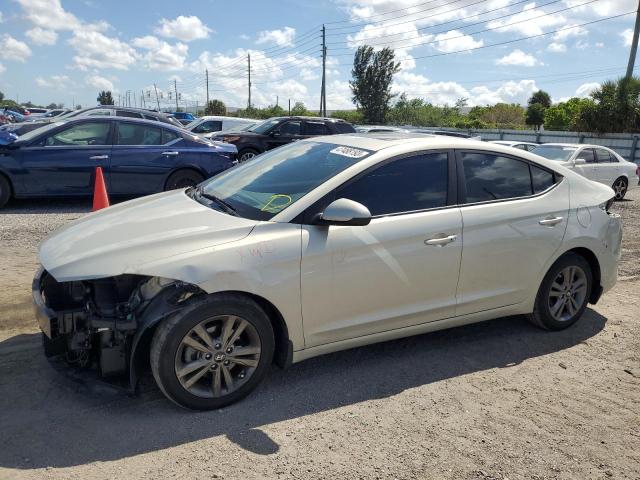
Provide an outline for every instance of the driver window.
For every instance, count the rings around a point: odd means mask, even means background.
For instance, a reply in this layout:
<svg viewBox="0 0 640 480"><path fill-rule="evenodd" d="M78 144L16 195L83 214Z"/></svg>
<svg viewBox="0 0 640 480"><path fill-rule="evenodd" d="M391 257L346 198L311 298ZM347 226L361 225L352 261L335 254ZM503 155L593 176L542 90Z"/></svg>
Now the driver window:
<svg viewBox="0 0 640 480"><path fill-rule="evenodd" d="M298 121L290 121L285 123L279 127L279 131L281 135L301 135L301 123Z"/></svg>
<svg viewBox="0 0 640 480"><path fill-rule="evenodd" d="M45 146L77 146L100 145L107 145L109 136L110 127L110 123L99 123L84 123L72 126L57 133L49 137L45 141Z"/></svg>

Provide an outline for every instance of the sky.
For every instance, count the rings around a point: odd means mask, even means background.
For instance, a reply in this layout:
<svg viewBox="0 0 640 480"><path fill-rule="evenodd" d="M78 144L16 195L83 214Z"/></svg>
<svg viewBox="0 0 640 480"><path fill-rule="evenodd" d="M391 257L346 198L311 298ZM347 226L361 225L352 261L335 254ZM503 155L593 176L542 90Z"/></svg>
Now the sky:
<svg viewBox="0 0 640 480"><path fill-rule="evenodd" d="M587 95L603 81L623 75L627 64L637 0L318 0L314 1L292 0L181 0L0 0L0 90L9 98L41 104L95 105L98 90L111 90L116 101L126 98L133 105L167 109L175 106L175 89L179 95L179 107L201 105L206 101L206 74L208 70L210 99L219 98L231 107L246 107L248 99L247 55L251 56L252 105L262 107L278 102L283 107L301 100L311 109L319 108L321 65L321 28L325 25L327 52L327 110L354 109L349 86L354 50L361 44L393 48L402 68L393 81L392 91L440 105L452 105L461 97L471 106L504 102L523 103L539 88L548 91L555 102Z"/></svg>

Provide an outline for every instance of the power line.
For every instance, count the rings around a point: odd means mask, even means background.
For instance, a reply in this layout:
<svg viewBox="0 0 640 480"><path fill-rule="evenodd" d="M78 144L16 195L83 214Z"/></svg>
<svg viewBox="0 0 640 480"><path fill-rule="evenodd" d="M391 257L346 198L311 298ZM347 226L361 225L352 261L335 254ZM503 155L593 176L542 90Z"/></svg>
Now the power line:
<svg viewBox="0 0 640 480"><path fill-rule="evenodd" d="M544 13L535 17L525 19L509 23L495 27L490 27L480 30L460 35L434 40L427 42L423 42L397 47L400 48L413 48L418 46L429 45L441 42L442 41L447 41L474 35L491 31L499 30L511 26L519 24L540 18L576 8L593 3L600 0L590 0L584 3L571 6L551 12ZM350 53L348 54L336 54L333 56L340 56L353 55ZM381 43L376 45L378 46L383 45L390 45L387 43ZM434 32L434 34L444 33L444 31L439 32ZM337 50L342 50L346 48L341 48ZM484 21L478 23L485 23Z"/></svg>

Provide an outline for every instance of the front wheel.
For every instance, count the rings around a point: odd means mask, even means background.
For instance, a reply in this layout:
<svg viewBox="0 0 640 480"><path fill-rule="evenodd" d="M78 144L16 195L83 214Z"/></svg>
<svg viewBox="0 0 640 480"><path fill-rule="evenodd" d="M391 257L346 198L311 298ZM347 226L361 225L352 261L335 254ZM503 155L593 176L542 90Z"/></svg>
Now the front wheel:
<svg viewBox="0 0 640 480"><path fill-rule="evenodd" d="M246 162L251 160L259 154L260 153L253 149L244 149L239 152L238 157L238 162L241 163Z"/></svg>
<svg viewBox="0 0 640 480"><path fill-rule="evenodd" d="M259 305L247 297L231 294L222 294L207 298L163 321L154 334L151 347L150 360L152 371L158 386L169 399L182 407L200 410L220 408L237 401L250 393L264 377L272 361L274 348L274 336L270 321Z"/></svg>
<svg viewBox="0 0 640 480"><path fill-rule="evenodd" d="M620 176L614 183L612 187L615 193L615 200L621 201L625 197L628 187L628 182L626 178Z"/></svg>
<svg viewBox="0 0 640 480"><path fill-rule="evenodd" d="M542 328L550 330L562 330L574 324L583 314L587 306L592 291L592 273L589 263L580 255L573 253L569 253L557 260L547 273L539 289L533 312L527 317L532 323Z"/></svg>
<svg viewBox="0 0 640 480"><path fill-rule="evenodd" d="M11 196L11 191L9 183L7 179L2 175L0 175L0 208L6 205L9 200Z"/></svg>

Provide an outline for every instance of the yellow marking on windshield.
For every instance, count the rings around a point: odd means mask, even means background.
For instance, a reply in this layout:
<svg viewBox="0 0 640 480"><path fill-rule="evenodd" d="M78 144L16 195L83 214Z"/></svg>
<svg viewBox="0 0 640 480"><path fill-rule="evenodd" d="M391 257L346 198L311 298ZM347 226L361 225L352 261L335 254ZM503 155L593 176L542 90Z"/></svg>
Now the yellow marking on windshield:
<svg viewBox="0 0 640 480"><path fill-rule="evenodd" d="M272 213L276 213L278 212L292 203L292 199L291 196L284 194L275 194L270 197L268 202L260 210ZM278 199L285 199L284 202L278 202Z"/></svg>

